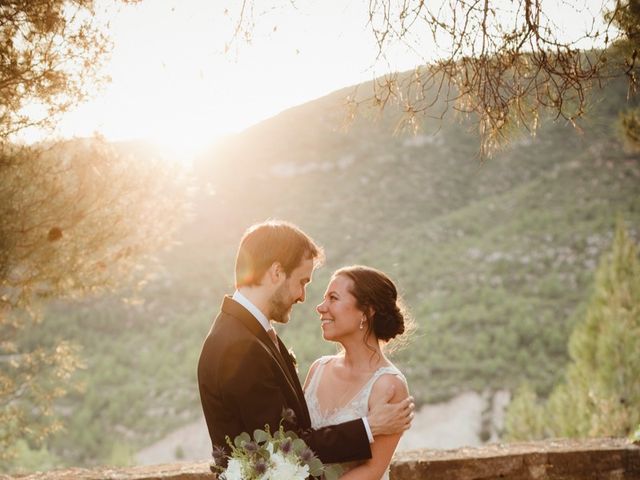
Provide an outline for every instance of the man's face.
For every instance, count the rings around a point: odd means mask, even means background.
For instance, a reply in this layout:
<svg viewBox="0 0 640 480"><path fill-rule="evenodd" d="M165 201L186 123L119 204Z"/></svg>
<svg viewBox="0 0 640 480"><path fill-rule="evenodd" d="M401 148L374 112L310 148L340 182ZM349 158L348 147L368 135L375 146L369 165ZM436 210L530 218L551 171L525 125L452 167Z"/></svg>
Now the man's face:
<svg viewBox="0 0 640 480"><path fill-rule="evenodd" d="M304 259L282 283L277 289L270 300L270 319L279 323L288 323L292 307L295 303L304 302L306 285L310 283L314 266L313 258Z"/></svg>

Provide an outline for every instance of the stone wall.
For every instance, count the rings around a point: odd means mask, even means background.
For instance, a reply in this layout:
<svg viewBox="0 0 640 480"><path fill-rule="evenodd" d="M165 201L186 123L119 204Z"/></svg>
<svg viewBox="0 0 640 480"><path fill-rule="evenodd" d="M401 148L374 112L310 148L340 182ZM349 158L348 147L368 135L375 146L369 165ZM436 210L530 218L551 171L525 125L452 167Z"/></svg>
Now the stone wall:
<svg viewBox="0 0 640 480"><path fill-rule="evenodd" d="M406 480L426 479L431 480L488 480L492 479L517 480L640 480L640 447L622 439L596 439L576 441L563 440L502 445L498 444L474 448L443 451L415 451L397 453L391 468L391 479Z"/></svg>
<svg viewBox="0 0 640 480"><path fill-rule="evenodd" d="M640 480L640 447L622 439L595 439L578 441L564 440L501 445L497 444L474 448L466 448L446 451L436 450L420 450L397 453L391 467L391 480L491 480L495 479L510 480ZM121 469L73 469L36 473L21 477L13 477L23 480L197 480L212 479L207 462L136 467ZM0 475L0 480L11 480L12 476Z"/></svg>
<svg viewBox="0 0 640 480"><path fill-rule="evenodd" d="M17 479L24 480L206 480L212 480L213 476L206 461L201 463L180 463L139 467L119 468L106 468L84 469L77 468L36 473L25 476L12 477L5 475L0 475L0 480L13 480Z"/></svg>

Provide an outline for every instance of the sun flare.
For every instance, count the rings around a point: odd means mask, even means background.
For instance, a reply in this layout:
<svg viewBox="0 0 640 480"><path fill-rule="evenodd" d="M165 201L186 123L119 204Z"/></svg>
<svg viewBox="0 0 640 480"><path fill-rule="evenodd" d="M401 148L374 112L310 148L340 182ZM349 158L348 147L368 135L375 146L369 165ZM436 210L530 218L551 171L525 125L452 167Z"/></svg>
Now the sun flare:
<svg viewBox="0 0 640 480"><path fill-rule="evenodd" d="M372 58L362 54L363 38L342 36L334 40L308 34L314 29L323 29L316 19L333 16L324 11L330 7L344 13L341 2L309 3L321 11L299 17L296 11L283 10L276 29L265 18L266 35L256 31L256 41L243 45L238 55L225 52L225 45L232 36L234 23L224 10L234 11L237 6L232 0L218 2L165 0L160 2L142 2L122 8L110 21L110 32L113 42L113 51L104 73L112 79L101 90L93 89L93 98L66 115L59 124L56 134L63 137L99 135L113 141L139 139L151 141L168 150L173 157L188 159L223 136L244 129L285 109L366 79L366 64L355 65L354 58ZM349 22L361 16L337 15L342 32L358 32Z"/></svg>
<svg viewBox="0 0 640 480"><path fill-rule="evenodd" d="M283 110L351 85L370 80L386 72L407 70L424 62L424 56L402 48L393 51L393 64L386 58L375 64L376 48L367 25L366 2L347 2L336 0L296 2L296 8L282 8L262 14L252 31L252 41L240 44L237 54L225 53L225 46L232 36L239 2L231 0L161 0L135 3L122 8L106 20L113 43L113 51L104 73L112 79L103 89L93 89L93 98L62 118L54 135L64 138L90 136L96 133L112 141L139 139L149 140L170 151L173 157L187 159L218 140L221 136L240 131ZM331 36L325 35L328 23L339 33Z"/></svg>

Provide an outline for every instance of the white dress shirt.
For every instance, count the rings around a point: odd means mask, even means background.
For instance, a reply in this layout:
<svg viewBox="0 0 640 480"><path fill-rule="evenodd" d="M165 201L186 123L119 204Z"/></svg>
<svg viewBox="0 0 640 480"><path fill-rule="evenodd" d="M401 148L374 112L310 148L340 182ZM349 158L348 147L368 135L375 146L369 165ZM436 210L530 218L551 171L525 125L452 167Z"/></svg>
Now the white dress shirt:
<svg viewBox="0 0 640 480"><path fill-rule="evenodd" d="M256 307L253 303L237 290L233 293L232 299L240 304L248 310L258 321L263 328L268 332L272 328L271 323L260 309ZM373 438L368 421L366 417L362 417L365 429L370 443L373 443Z"/></svg>
<svg viewBox="0 0 640 480"><path fill-rule="evenodd" d="M240 304L244 307L255 317L265 330L265 331L269 331L272 327L270 321L266 317L262 311L258 308L240 292L236 290L231 298Z"/></svg>

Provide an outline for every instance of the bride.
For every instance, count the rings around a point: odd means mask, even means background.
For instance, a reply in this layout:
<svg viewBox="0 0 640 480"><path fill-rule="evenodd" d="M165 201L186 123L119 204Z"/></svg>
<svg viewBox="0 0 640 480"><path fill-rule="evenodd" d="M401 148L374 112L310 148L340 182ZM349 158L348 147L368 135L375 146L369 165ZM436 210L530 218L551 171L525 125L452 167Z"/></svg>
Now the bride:
<svg viewBox="0 0 640 480"><path fill-rule="evenodd" d="M339 269L334 273L325 293L323 302L316 308L320 316L323 339L341 344L344 350L338 355L321 357L312 364L306 379L304 388L313 428L334 424L366 416L369 409L374 405L385 402L390 390L394 392L391 402L398 402L409 396L405 377L384 355L382 345L405 331L405 321L395 285L383 272L364 266L352 266ZM388 478L388 466L402 434L376 436L371 446L372 458L366 461L342 465L345 473L340 480L375 479Z"/></svg>

